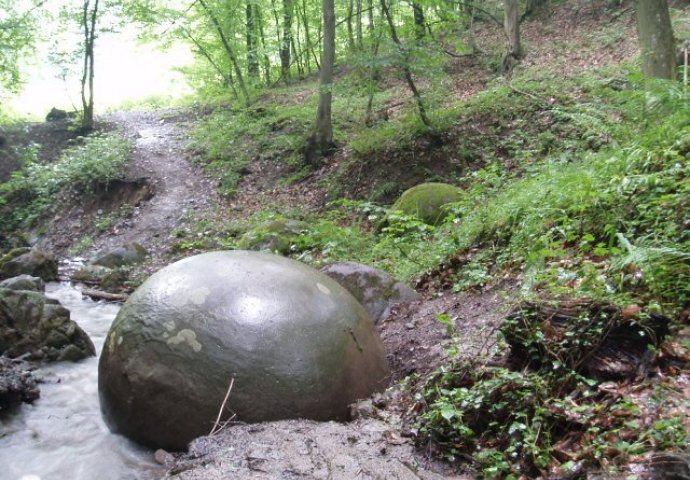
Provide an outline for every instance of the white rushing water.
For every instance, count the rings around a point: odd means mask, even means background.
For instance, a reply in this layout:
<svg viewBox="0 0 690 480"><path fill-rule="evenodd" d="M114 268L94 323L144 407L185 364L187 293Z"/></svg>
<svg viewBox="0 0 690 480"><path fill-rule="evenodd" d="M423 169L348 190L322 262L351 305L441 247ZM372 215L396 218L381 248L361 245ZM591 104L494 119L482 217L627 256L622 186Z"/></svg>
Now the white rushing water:
<svg viewBox="0 0 690 480"><path fill-rule="evenodd" d="M77 363L64 362L45 365L39 371L46 381L40 385L41 396L33 405L23 404L19 410L0 420L0 480L147 480L162 476L161 467L154 463L151 451L138 446L121 436L110 433L101 416L97 388L97 358L93 357ZM83 298L80 292L68 284L48 284L46 293L49 297L57 299L71 312L71 316L90 336L99 355L109 326L120 308L116 305L99 303Z"/></svg>

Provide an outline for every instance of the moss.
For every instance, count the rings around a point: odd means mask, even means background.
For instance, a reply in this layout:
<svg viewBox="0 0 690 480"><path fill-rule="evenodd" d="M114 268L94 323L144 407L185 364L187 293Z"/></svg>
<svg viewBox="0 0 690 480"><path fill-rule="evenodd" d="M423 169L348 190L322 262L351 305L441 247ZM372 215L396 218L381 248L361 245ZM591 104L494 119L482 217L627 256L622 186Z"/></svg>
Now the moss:
<svg viewBox="0 0 690 480"><path fill-rule="evenodd" d="M297 220L289 219L278 219L263 223L243 235L239 241L238 246L240 249L251 250L268 250L287 254L295 238L299 236L307 227L306 223Z"/></svg>
<svg viewBox="0 0 690 480"><path fill-rule="evenodd" d="M455 186L442 183L423 183L411 188L404 192L391 208L394 211L400 211L408 215L414 215L427 224L435 225L439 224L444 219L445 213L443 206L450 203L460 201L462 194L462 190Z"/></svg>

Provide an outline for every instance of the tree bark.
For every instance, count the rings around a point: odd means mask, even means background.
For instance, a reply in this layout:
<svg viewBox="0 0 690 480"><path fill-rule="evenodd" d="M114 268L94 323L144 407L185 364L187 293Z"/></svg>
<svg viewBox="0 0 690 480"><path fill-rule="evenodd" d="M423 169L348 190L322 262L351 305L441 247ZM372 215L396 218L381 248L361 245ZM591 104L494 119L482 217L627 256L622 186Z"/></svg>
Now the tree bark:
<svg viewBox="0 0 690 480"><path fill-rule="evenodd" d="M252 2L252 0L247 0L246 7L246 31L247 69L249 80L257 85L260 81L260 72L257 51L258 43L256 11L256 7Z"/></svg>
<svg viewBox="0 0 690 480"><path fill-rule="evenodd" d="M406 81L416 101L420 118L425 126L431 130L432 126L431 122L427 115L425 106L420 94L414 82L409 65L409 52L402 44L398 36L392 16L385 0L380 0L381 8L388 23L392 39L402 55L402 67Z"/></svg>
<svg viewBox="0 0 690 480"><path fill-rule="evenodd" d="M670 79L675 79L677 74L676 70L675 43L668 7L667 0L635 0L638 36L642 54L642 69L644 74L651 77Z"/></svg>
<svg viewBox="0 0 690 480"><path fill-rule="evenodd" d="M508 42L508 49L503 61L503 69L504 73L510 73L517 62L521 59L523 54L520 39L520 27L519 0L504 0L504 27Z"/></svg>
<svg viewBox="0 0 690 480"><path fill-rule="evenodd" d="M233 67L241 90L245 99L245 103L249 106L250 97L236 56L217 18L209 8L204 0L198 0L199 4L203 7L213 24Z"/></svg>
<svg viewBox="0 0 690 480"><path fill-rule="evenodd" d="M271 64L270 59L267 53L266 42L264 30L264 19L263 14L261 8L257 5L255 12L257 21L261 44L264 52L263 57L263 63L265 79L265 84L270 86L271 80Z"/></svg>
<svg viewBox="0 0 690 480"><path fill-rule="evenodd" d="M233 80L231 72L225 72L212 57L206 48L195 38L191 34L185 27L181 26L180 29L185 36L197 47L198 51L210 64L213 67L223 80L224 84L232 89L233 95L236 100L239 99L238 93Z"/></svg>
<svg viewBox="0 0 690 480"><path fill-rule="evenodd" d="M91 0L84 0L82 14L82 25L84 33L84 59L81 83L81 95L83 111L81 122L81 129L85 132L92 130L94 121L94 63L95 33L98 14L99 0L95 0L91 9Z"/></svg>
<svg viewBox="0 0 690 480"><path fill-rule="evenodd" d="M283 36L279 54L281 61L281 74L286 83L290 77L291 49L293 43L292 34L293 2L293 0L283 0Z"/></svg>
<svg viewBox="0 0 690 480"><path fill-rule="evenodd" d="M314 132L307 142L305 149L305 161L314 167L322 157L331 154L335 148L333 140L332 117L331 113L333 76L335 57L335 21L334 0L322 0L323 16L323 54L321 63L319 87L320 91Z"/></svg>
<svg viewBox="0 0 690 480"><path fill-rule="evenodd" d="M422 40L425 36L426 25L424 10L422 6L416 2L412 3L413 12L415 27L415 36L417 40Z"/></svg>
<svg viewBox="0 0 690 480"><path fill-rule="evenodd" d="M362 0L357 0L356 9L356 24L357 46L358 49L363 49L363 36L362 15L362 11L363 7L362 4Z"/></svg>

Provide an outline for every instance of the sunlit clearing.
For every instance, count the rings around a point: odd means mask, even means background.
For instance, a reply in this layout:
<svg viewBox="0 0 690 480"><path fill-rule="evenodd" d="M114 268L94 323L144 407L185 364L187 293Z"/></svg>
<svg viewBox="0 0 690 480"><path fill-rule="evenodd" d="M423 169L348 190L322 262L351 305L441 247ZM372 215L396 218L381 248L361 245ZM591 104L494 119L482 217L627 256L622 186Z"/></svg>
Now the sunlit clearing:
<svg viewBox="0 0 690 480"><path fill-rule="evenodd" d="M121 32L102 34L96 41L94 89L95 111L99 113L125 106L132 106L155 97L157 103L178 100L192 92L184 77L177 69L192 62L192 53L184 45L178 45L166 50L159 49L158 45L138 43L134 29L127 29ZM25 89L9 103L20 114L43 117L53 106L70 111L81 109L79 72L70 74L65 80L59 78L59 68L49 62L47 50L40 51L34 65L27 71Z"/></svg>

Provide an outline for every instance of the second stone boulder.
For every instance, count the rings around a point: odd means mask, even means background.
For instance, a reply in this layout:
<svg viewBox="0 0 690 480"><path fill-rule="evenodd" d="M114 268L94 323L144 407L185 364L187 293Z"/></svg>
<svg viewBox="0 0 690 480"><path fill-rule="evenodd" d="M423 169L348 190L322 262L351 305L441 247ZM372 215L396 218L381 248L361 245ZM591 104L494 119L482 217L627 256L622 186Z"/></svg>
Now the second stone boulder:
<svg viewBox="0 0 690 480"><path fill-rule="evenodd" d="M353 295L365 308L376 323L384 320L390 315L391 307L398 303L417 300L421 297L417 292L405 284L396 280L387 273L367 265L351 262L339 262L324 267L321 271L336 281Z"/></svg>

